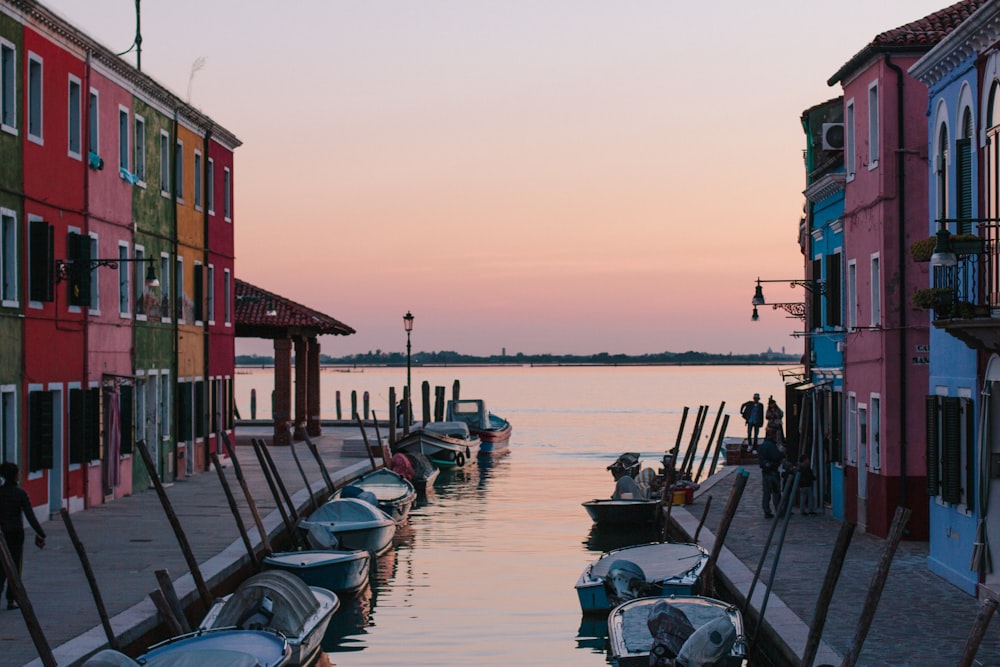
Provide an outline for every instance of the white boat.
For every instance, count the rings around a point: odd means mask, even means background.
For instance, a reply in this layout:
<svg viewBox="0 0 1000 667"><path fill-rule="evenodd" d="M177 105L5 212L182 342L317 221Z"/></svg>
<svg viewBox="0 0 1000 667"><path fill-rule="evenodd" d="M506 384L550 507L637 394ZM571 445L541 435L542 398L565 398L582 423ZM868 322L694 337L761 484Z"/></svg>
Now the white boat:
<svg viewBox="0 0 1000 667"><path fill-rule="evenodd" d="M606 552L585 568L575 586L583 613L606 613L619 603L632 598L668 595L696 595L699 591L702 572L708 560L708 552L697 544L681 543L653 543L625 547Z"/></svg>
<svg viewBox="0 0 1000 667"><path fill-rule="evenodd" d="M413 453L425 455L436 466L443 468L463 467L478 451L481 443L480 438L471 434L469 428L463 421L443 421L439 422L418 423L411 427L408 433L399 433L393 447L393 452Z"/></svg>
<svg viewBox="0 0 1000 667"><path fill-rule="evenodd" d="M288 665L305 665L310 663L320 651L322 639L333 615L341 604L336 594L324 588L307 585L303 580L288 572L275 570L261 572L242 582L233 593L218 600L211 607L200 625L200 630L217 630L225 628L256 629L269 629L281 633L287 640L291 652Z"/></svg>
<svg viewBox="0 0 1000 667"><path fill-rule="evenodd" d="M482 456L500 456L508 451L512 428L508 420L492 413L486 408L485 401L478 399L464 399L460 400L448 400L446 408L446 419L450 421L460 421L466 423L473 435L479 437L481 442L478 454Z"/></svg>
<svg viewBox="0 0 1000 667"><path fill-rule="evenodd" d="M340 595L350 595L363 588L369 582L371 559L371 554L364 550L347 551L331 550L306 550L271 554L263 559L262 566L265 570L282 570L293 574L310 586L318 586L332 591Z"/></svg>
<svg viewBox="0 0 1000 667"><path fill-rule="evenodd" d="M396 522L378 507L365 501L354 498L332 498L316 510L306 519L300 520L298 525L305 533L310 546L314 549L366 550L377 556L390 548L396 528Z"/></svg>
<svg viewBox="0 0 1000 667"><path fill-rule="evenodd" d="M696 596L642 597L624 602L613 609L608 618L608 642L610 663L617 667L648 667L651 663L651 653L664 661L677 659L677 664L714 665L720 667L744 667L747 657L747 644L742 617L736 606L711 598Z"/></svg>
<svg viewBox="0 0 1000 667"><path fill-rule="evenodd" d="M350 495L351 489L358 489L372 493L377 501L378 506L398 523L405 521L417 497L416 488L412 483L393 470L382 468L367 473L344 487L336 491L333 497L358 497Z"/></svg>
<svg viewBox="0 0 1000 667"><path fill-rule="evenodd" d="M291 651L287 639L278 631L226 628L217 630L200 630L171 638L150 647L147 652L136 659L136 663L145 667L287 667L290 663Z"/></svg>

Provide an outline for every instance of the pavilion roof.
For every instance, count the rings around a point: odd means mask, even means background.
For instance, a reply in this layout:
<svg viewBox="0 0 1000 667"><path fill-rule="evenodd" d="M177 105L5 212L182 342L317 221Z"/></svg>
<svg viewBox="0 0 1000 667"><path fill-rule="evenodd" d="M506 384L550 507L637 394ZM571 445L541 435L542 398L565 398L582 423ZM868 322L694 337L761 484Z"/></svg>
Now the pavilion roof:
<svg viewBox="0 0 1000 667"><path fill-rule="evenodd" d="M237 337L276 338L284 338L293 335L315 336L320 335L348 335L356 333L353 328L330 316L236 278L235 283L235 304L234 309L235 333Z"/></svg>

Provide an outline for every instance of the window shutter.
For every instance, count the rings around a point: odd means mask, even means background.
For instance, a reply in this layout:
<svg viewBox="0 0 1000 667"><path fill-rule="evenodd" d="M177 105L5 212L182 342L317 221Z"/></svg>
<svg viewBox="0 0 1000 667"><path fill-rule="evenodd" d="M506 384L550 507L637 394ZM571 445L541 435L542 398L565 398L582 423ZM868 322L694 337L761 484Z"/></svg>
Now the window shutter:
<svg viewBox="0 0 1000 667"><path fill-rule="evenodd" d="M80 464L84 462L86 433L85 426L85 395L82 389L75 388L69 390L69 463L74 464Z"/></svg>
<svg viewBox="0 0 1000 667"><path fill-rule="evenodd" d="M68 271L68 296L69 304L75 306L91 306L90 300L91 292L90 249L90 237L75 233L69 233L67 240L68 255L71 262Z"/></svg>
<svg viewBox="0 0 1000 667"><path fill-rule="evenodd" d="M191 426L192 401L191 392L191 383L187 382L183 382L178 384L179 396L178 404L179 434L179 441L184 442L192 439L191 435L192 431Z"/></svg>
<svg viewBox="0 0 1000 667"><path fill-rule="evenodd" d="M205 436L205 381L198 381L194 383L195 397L195 406L194 410L195 426L195 432L194 434L196 438L201 438Z"/></svg>
<svg viewBox="0 0 1000 667"><path fill-rule="evenodd" d="M122 385L119 390L120 394L120 454L131 454L133 451L134 427L134 388L130 385Z"/></svg>
<svg viewBox="0 0 1000 667"><path fill-rule="evenodd" d="M836 327L842 325L841 281L841 253L835 253L826 256L826 315L828 327Z"/></svg>
<svg viewBox="0 0 1000 667"><path fill-rule="evenodd" d="M972 154L971 141L968 137L956 141L956 170L957 190L956 215L959 221L957 225L957 234L967 234L971 232L971 223L969 219L972 215Z"/></svg>
<svg viewBox="0 0 1000 667"><path fill-rule="evenodd" d="M929 496L938 496L940 483L939 472L939 455L940 451L939 442L938 413L938 397L934 395L927 395L925 401L926 459L926 489Z"/></svg>
<svg viewBox="0 0 1000 667"><path fill-rule="evenodd" d="M965 451L966 463L964 473L965 478L963 488L965 504L971 509L975 506L974 496L976 461L975 451L976 429L975 418L972 399L962 398L962 402L964 418Z"/></svg>
<svg viewBox="0 0 1000 667"><path fill-rule="evenodd" d="M204 296L203 289L204 271L201 265L196 264L194 268L193 278L194 282L193 286L194 310L194 317L195 321L204 321Z"/></svg>
<svg viewBox="0 0 1000 667"><path fill-rule="evenodd" d="M52 468L53 462L53 440L54 404L52 392L45 391L29 392L29 470L33 472Z"/></svg>
<svg viewBox="0 0 1000 667"><path fill-rule="evenodd" d="M93 388L86 390L86 450L85 454L88 461L94 461L101 459L101 419L100 388Z"/></svg>
<svg viewBox="0 0 1000 667"><path fill-rule="evenodd" d="M946 502L955 503L961 502L961 417L960 400L956 397L944 397L942 402L941 431L941 471L942 499Z"/></svg>
<svg viewBox="0 0 1000 667"><path fill-rule="evenodd" d="M54 236L53 229L43 220L32 220L29 225L29 240L30 256L29 279L29 298L33 301L45 302L53 300L54 242Z"/></svg>

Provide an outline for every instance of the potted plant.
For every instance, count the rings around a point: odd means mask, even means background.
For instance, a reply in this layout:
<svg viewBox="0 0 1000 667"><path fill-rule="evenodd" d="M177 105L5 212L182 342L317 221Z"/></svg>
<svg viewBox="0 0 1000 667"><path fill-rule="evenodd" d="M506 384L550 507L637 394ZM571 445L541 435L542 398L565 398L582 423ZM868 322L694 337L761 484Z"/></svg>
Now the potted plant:
<svg viewBox="0 0 1000 667"><path fill-rule="evenodd" d="M913 259L918 262L929 262L936 246L937 240L936 235L931 237L919 240L911 244L910 248L910 252Z"/></svg>
<svg viewBox="0 0 1000 667"><path fill-rule="evenodd" d="M950 316L955 302L955 295L953 289L942 287L932 287L928 288L919 289L912 295L912 302L914 306L922 309L933 310L938 317L942 318L946 318Z"/></svg>
<svg viewBox="0 0 1000 667"><path fill-rule="evenodd" d="M984 250L985 244L985 240L977 235L969 234L954 234L950 239L953 252L957 255L974 255L981 254Z"/></svg>

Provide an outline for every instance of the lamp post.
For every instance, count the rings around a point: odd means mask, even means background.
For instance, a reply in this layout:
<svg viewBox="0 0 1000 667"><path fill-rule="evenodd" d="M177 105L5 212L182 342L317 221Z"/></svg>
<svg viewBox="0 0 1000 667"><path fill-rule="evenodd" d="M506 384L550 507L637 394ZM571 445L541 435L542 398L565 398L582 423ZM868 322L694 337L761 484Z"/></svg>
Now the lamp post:
<svg viewBox="0 0 1000 667"><path fill-rule="evenodd" d="M407 419L412 422L412 400L411 377L411 342L410 335L412 331L414 316L408 311L403 317L404 326L407 336L407 342L406 346L407 356Z"/></svg>

